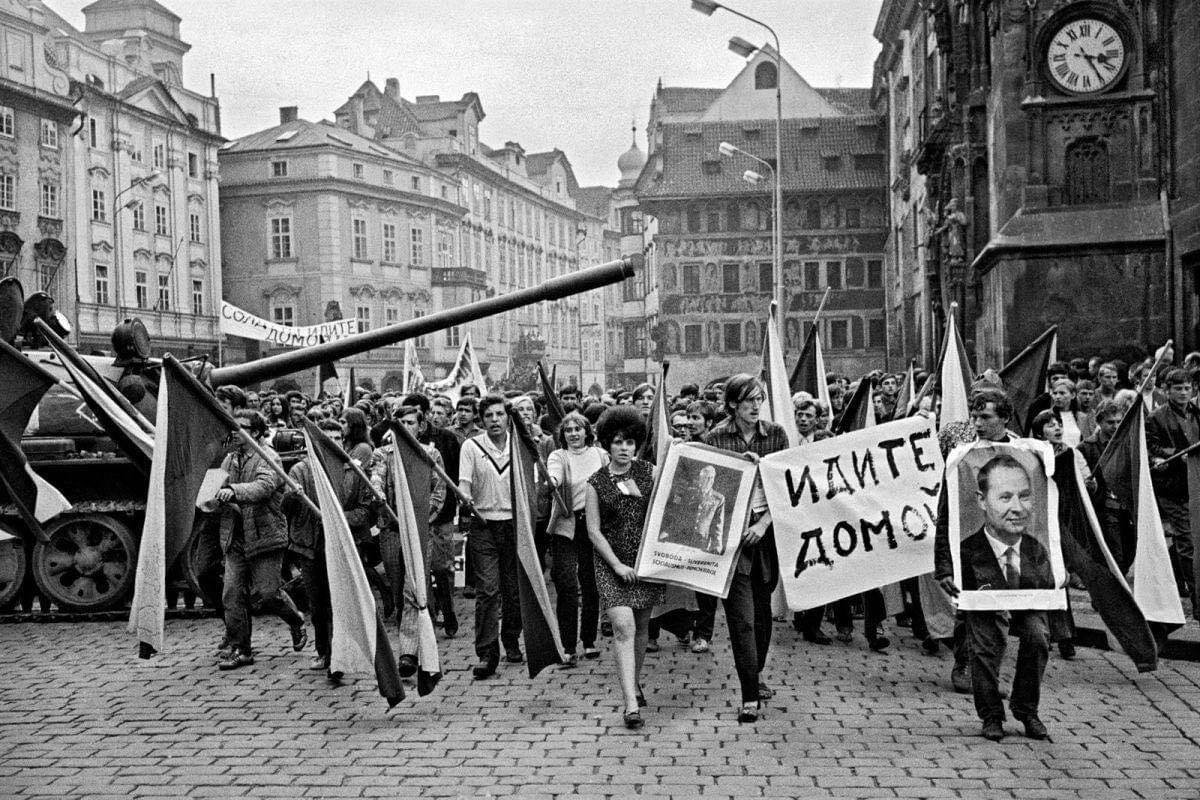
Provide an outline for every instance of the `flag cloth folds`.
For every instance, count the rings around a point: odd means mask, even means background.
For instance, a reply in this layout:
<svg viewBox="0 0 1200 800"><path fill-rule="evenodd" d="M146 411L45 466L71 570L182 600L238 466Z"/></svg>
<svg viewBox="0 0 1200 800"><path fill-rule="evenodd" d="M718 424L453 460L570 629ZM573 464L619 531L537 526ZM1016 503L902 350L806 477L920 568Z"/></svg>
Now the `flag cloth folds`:
<svg viewBox="0 0 1200 800"><path fill-rule="evenodd" d="M419 365L415 344L413 340L405 340L405 345L402 378L403 391L405 395L424 391L426 383L425 376Z"/></svg>
<svg viewBox="0 0 1200 800"><path fill-rule="evenodd" d="M145 513L128 630L137 635L142 658L163 648L166 571L182 551L192 532L197 495L210 466L217 460L235 423L197 381L177 360L168 355L164 357L157 401L156 426Z"/></svg>
<svg viewBox="0 0 1200 800"><path fill-rule="evenodd" d="M672 438L672 432L667 411L666 377L671 363L664 360L659 383L656 388L647 423L648 430L646 440L639 450L637 457L651 463L660 463L660 459L664 458Z"/></svg>
<svg viewBox="0 0 1200 800"><path fill-rule="evenodd" d="M765 384L766 394L765 410L767 419L782 426L789 446L796 447L800 441L791 399L791 388L788 382L782 344L779 334L778 313L776 303L772 301L763 339L761 378Z"/></svg>
<svg viewBox="0 0 1200 800"><path fill-rule="evenodd" d="M819 334L819 324L813 324L806 335L799 358L791 374L790 381L791 392L805 391L828 406L830 401L825 367Z"/></svg>
<svg viewBox="0 0 1200 800"><path fill-rule="evenodd" d="M965 350L957 323L957 304L951 304L951 309L947 322L946 332L939 365L940 381L941 410L939 416L939 430L951 423L970 423L969 405L969 389L974 380L974 375L967 360Z"/></svg>
<svg viewBox="0 0 1200 800"><path fill-rule="evenodd" d="M837 433L843 433L862 429L875 422L873 396L875 386L874 381L870 375L865 375L859 381L854 392L846 402L841 415L834 421L833 430Z"/></svg>
<svg viewBox="0 0 1200 800"><path fill-rule="evenodd" d="M1183 625L1185 620L1169 558L1163 527L1150 478L1148 453L1145 435L1144 404L1135 402L1127 412L1097 463L1095 471L1102 474L1106 485L1130 515L1137 538L1131 573L1133 595L1146 620L1171 625Z"/></svg>
<svg viewBox="0 0 1200 800"><path fill-rule="evenodd" d="M356 399L355 370L352 365L348 372L348 377L343 396L343 408L352 408Z"/></svg>
<svg viewBox="0 0 1200 800"><path fill-rule="evenodd" d="M1136 601L1130 588L1106 545L1103 532L1086 486L1086 464L1077 450L1069 449L1056 458L1054 480L1058 488L1061 543L1065 566L1070 573L1079 576L1086 587L1094 608L1125 653L1131 657L1140 672L1151 671L1157 667L1157 646L1145 618Z"/></svg>
<svg viewBox="0 0 1200 800"><path fill-rule="evenodd" d="M916 399L915 374L914 360L910 359L903 383L896 396L894 418L907 417L911 412Z"/></svg>
<svg viewBox="0 0 1200 800"><path fill-rule="evenodd" d="M337 450L342 449L325 437L312 435L310 426L304 432L309 462L320 510L331 605L332 629L329 672L374 672L380 694L392 708L405 696L396 660L368 583L364 567L339 500L329 478L329 471L342 469Z"/></svg>
<svg viewBox="0 0 1200 800"><path fill-rule="evenodd" d="M31 532L41 540L46 538L40 524L69 508L70 504L60 492L31 468L19 444L24 431L37 405L45 393L56 381L50 374L7 343L0 340L0 484Z"/></svg>
<svg viewBox="0 0 1200 800"><path fill-rule="evenodd" d="M429 587L426 557L428 537L428 511L432 471L427 459L419 452L420 444L399 423L393 423L392 476L396 506L395 510L400 523L399 534L405 570L405 593L412 593L418 611L417 628L418 694L424 696L433 691L441 676L439 652L429 604ZM416 509L423 509L422 513L417 513Z"/></svg>
<svg viewBox="0 0 1200 800"><path fill-rule="evenodd" d="M1014 411L1011 427L1018 431L1027 431L1031 420L1029 412L1035 400L1045 392L1046 374L1052 352L1056 350L1058 326L1052 326L1002 368L999 374Z"/></svg>
<svg viewBox="0 0 1200 800"><path fill-rule="evenodd" d="M533 678L546 667L564 661L566 656L535 543L534 532L537 500L534 485L535 466L537 462L537 450L518 415L510 411L510 483L517 553L521 568L518 572L518 582L522 624L529 674Z"/></svg>
<svg viewBox="0 0 1200 800"><path fill-rule="evenodd" d="M477 387L481 396L488 392L470 337L467 332L463 337L459 352L454 365L445 379L426 384L426 390L445 394L455 405L461 395L462 386L472 385Z"/></svg>
<svg viewBox="0 0 1200 800"><path fill-rule="evenodd" d="M340 378L334 361L321 362L318 368L318 377L316 391L313 397L319 398L336 396L341 393ZM322 336L319 341L323 345L327 340Z"/></svg>
<svg viewBox="0 0 1200 800"><path fill-rule="evenodd" d="M546 413L550 420L549 430L556 431L565 415L565 411L556 392L551 378L546 373L542 361L537 361L537 369L546 409Z"/></svg>

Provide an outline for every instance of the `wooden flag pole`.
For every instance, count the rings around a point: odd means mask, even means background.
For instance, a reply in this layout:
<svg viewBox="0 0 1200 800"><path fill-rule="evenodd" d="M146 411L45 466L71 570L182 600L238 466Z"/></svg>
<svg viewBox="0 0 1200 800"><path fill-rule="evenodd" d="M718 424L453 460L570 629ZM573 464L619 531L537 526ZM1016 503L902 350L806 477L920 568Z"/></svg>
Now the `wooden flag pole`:
<svg viewBox="0 0 1200 800"><path fill-rule="evenodd" d="M422 459L447 486L449 490L453 492L463 506L468 509L472 509L473 505L470 499L435 461L424 449L416 438L401 423L391 430L399 432L401 436L406 438L411 446L417 451Z"/></svg>

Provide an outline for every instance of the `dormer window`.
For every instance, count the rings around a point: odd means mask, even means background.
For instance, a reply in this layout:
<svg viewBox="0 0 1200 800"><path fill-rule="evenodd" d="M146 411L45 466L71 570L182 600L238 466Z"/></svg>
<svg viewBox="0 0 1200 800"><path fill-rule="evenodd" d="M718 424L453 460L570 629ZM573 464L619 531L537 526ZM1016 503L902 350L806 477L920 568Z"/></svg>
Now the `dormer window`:
<svg viewBox="0 0 1200 800"><path fill-rule="evenodd" d="M778 86L778 72L775 64L768 61L763 61L755 69L755 90L770 89L776 89Z"/></svg>

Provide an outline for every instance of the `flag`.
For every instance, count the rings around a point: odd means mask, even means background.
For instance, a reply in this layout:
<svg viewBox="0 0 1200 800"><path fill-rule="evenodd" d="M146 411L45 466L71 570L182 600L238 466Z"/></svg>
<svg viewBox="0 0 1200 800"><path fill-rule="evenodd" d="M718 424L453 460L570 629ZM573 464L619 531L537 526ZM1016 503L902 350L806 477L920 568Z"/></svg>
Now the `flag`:
<svg viewBox="0 0 1200 800"><path fill-rule="evenodd" d="M766 393L765 411L767 419L782 426L789 445L793 447L799 444L800 438L795 419L784 359L782 343L779 336L778 313L776 303L772 301L763 339L761 377L765 385ZM824 376L820 380L824 384Z"/></svg>
<svg viewBox="0 0 1200 800"><path fill-rule="evenodd" d="M865 375L859 381L854 392L846 402L841 415L834 421L833 430L837 433L843 433L862 429L868 426L868 418L874 424L874 411L873 394L875 385L873 378L869 375Z"/></svg>
<svg viewBox="0 0 1200 800"><path fill-rule="evenodd" d="M340 448L326 437L313 435L314 426L305 426L306 448L320 509L331 606L332 632L329 672L374 672L379 692L392 708L405 697L396 661L382 619L379 615L366 573L340 502L328 476L331 471L341 472Z"/></svg>
<svg viewBox="0 0 1200 800"><path fill-rule="evenodd" d="M894 418L906 417L910 414L916 399L916 394L914 365L915 361L910 359L903 384L896 396Z"/></svg>
<svg viewBox="0 0 1200 800"><path fill-rule="evenodd" d="M565 661L566 657L562 644L554 608L551 602L535 544L536 494L534 490L534 477L538 454L535 446L518 415L510 411L510 483L517 553L521 568L518 572L518 581L523 631L526 646L529 675L533 678L547 666Z"/></svg>
<svg viewBox="0 0 1200 800"><path fill-rule="evenodd" d="M669 362L664 361L660 378L651 406L647 424L647 437L637 454L637 458L654 463L661 463L673 438L666 406L666 386L665 381L669 366Z"/></svg>
<svg viewBox="0 0 1200 800"><path fill-rule="evenodd" d="M1140 672L1151 671L1157 667L1157 648L1154 638L1130 588L1106 545L1103 532L1088 492L1081 455L1072 448L1056 459L1054 479L1058 489L1061 547L1067 571L1079 576L1086 587L1094 608L1126 654L1130 656Z"/></svg>
<svg viewBox="0 0 1200 800"><path fill-rule="evenodd" d="M825 367L818 330L820 325L814 323L809 329L802 347L799 359L793 369L790 379L790 388L792 393L805 391L828 406L830 401Z"/></svg>
<svg viewBox="0 0 1200 800"><path fill-rule="evenodd" d="M1046 374L1052 352L1056 350L1057 334L1057 324L1048 329L1000 370L999 375L1014 410L1011 426L1017 431L1027 431L1031 422L1031 408L1035 400L1045 392Z"/></svg>
<svg viewBox="0 0 1200 800"><path fill-rule="evenodd" d="M39 329L44 335L50 348L57 354L62 365L74 383L80 395L100 424L128 458L144 474L150 474L154 446L155 427L134 407L132 403L47 325L39 320Z"/></svg>
<svg viewBox="0 0 1200 800"><path fill-rule="evenodd" d="M405 346L402 379L402 388L405 395L424 391L426 383L425 377L419 365L414 341L410 339L405 341Z"/></svg>
<svg viewBox="0 0 1200 800"><path fill-rule="evenodd" d="M441 676L439 653L430 609L424 542L428 542L428 510L432 472L427 458L423 456L420 443L400 423L392 423L392 477L396 506L395 510L400 523L399 534L405 569L405 591L413 593L418 611L417 629L418 635L418 671L417 676L418 694L423 696L432 692Z"/></svg>
<svg viewBox="0 0 1200 800"><path fill-rule="evenodd" d="M322 362L318 367L318 376L317 389L313 397L319 398L332 396L336 393L340 393L340 378L334 361ZM324 337L319 337L319 343L323 345L326 341ZM330 385L330 381L336 382L337 389Z"/></svg>
<svg viewBox="0 0 1200 800"><path fill-rule="evenodd" d="M547 410L547 414L550 419L550 426L547 432L550 433L557 430L565 414L563 407L555 391L553 380L547 375L540 359L537 363L537 369Z"/></svg>
<svg viewBox="0 0 1200 800"><path fill-rule="evenodd" d="M957 304L952 304L947 324L944 342L939 366L940 380L941 410L939 416L939 430L952 423L970 423L969 402L969 389L975 378L968 362L956 320Z"/></svg>
<svg viewBox="0 0 1200 800"><path fill-rule="evenodd" d="M344 409L353 407L356 399L355 370L352 365L349 369L347 385L344 387L343 406Z"/></svg>
<svg viewBox="0 0 1200 800"><path fill-rule="evenodd" d="M155 435L148 483L146 507L128 629L138 637L142 658L162 650L165 600L166 571L181 552L192 532L198 494L210 466L217 461L235 424L200 383L174 358L167 354L164 358L158 391Z"/></svg>
<svg viewBox="0 0 1200 800"><path fill-rule="evenodd" d="M477 387L482 397L488 391L470 339L470 334L466 333L463 338L455 364L446 378L442 380L426 384L427 390L444 394L456 404L461 395L461 388L466 385L473 385Z"/></svg>
<svg viewBox="0 0 1200 800"><path fill-rule="evenodd" d="M1172 625L1183 625L1185 620L1169 558L1164 531L1150 478L1149 463L1145 434L1144 404L1135 402L1127 412L1097 463L1095 471L1102 475L1106 485L1131 516L1137 540L1131 572L1132 594L1147 620Z"/></svg>
<svg viewBox="0 0 1200 800"><path fill-rule="evenodd" d="M0 484L31 532L42 541L46 538L40 524L68 509L71 505L60 492L31 468L19 443L31 416L46 391L56 382L53 376L4 341L0 340Z"/></svg>

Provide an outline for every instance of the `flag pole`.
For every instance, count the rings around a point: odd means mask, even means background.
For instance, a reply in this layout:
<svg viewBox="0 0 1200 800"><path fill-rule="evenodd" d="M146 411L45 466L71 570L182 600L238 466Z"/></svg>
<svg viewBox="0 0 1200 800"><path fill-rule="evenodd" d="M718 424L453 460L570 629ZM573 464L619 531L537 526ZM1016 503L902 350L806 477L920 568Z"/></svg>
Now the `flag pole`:
<svg viewBox="0 0 1200 800"><path fill-rule="evenodd" d="M419 456L447 486L449 490L453 492L461 504L465 504L466 508L473 508L470 499L424 449L417 438L401 424L393 427L391 432L399 431L400 436L406 439Z"/></svg>
<svg viewBox="0 0 1200 800"><path fill-rule="evenodd" d="M829 297L831 287L827 286L817 310L814 316L813 321L814 326L817 324Z"/></svg>

